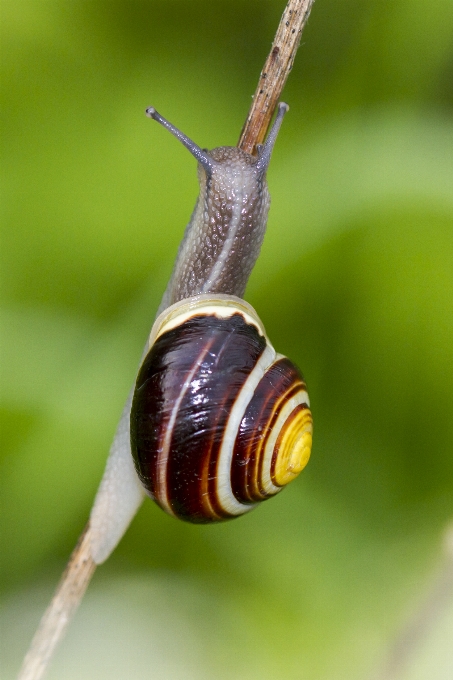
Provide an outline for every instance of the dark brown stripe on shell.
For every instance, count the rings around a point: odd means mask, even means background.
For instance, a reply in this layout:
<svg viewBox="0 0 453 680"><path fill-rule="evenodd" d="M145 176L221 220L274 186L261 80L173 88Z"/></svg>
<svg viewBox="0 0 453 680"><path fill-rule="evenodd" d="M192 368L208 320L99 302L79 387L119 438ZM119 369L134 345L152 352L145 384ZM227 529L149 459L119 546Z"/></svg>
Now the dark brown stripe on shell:
<svg viewBox="0 0 453 680"><path fill-rule="evenodd" d="M131 413L131 441L133 457L140 479L158 503L160 490L156 485L158 480L157 468L165 434L174 404L181 394L181 388L197 361L199 366L189 383L181 401L171 438L166 476L168 497L172 509L177 516L188 521L202 523L228 517L217 502L215 485L216 467L224 429L237 395L265 348L265 338L259 334L255 326L247 324L240 313L224 319L209 315L198 315L160 336L146 357L138 375Z"/></svg>
<svg viewBox="0 0 453 680"><path fill-rule="evenodd" d="M268 497L260 482L262 474L263 455L267 440L278 417L280 411L289 398L299 391L306 388L302 375L297 367L288 358L282 358L269 368L257 386L252 399L249 404L240 425L233 453L231 476L233 494L240 503L253 503L264 499Z"/></svg>

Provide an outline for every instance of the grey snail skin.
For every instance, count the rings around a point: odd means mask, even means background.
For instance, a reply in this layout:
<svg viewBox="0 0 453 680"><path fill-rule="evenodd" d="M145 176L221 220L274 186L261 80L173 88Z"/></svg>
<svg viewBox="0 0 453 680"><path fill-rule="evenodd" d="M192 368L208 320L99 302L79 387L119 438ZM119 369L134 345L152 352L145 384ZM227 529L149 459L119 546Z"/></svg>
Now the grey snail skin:
<svg viewBox="0 0 453 680"><path fill-rule="evenodd" d="M162 117L154 108L147 108L147 115L160 123L179 139L198 161L198 175L200 186L200 194L180 246L172 275L162 301L160 311L180 300L199 294L216 293L243 296L247 282L257 258L264 237L270 200L266 179L266 173L272 151L287 105L282 103L265 145L261 146L257 158L236 147L220 147L209 151L203 150Z"/></svg>
<svg viewBox="0 0 453 680"><path fill-rule="evenodd" d="M98 565L107 558L121 538L146 493L168 514L194 523L208 523L232 518L250 510L259 502L276 494L304 468L311 453L312 421L305 381L297 367L273 349L256 311L241 298L263 242L270 202L266 174L274 144L288 106L281 103L265 144L258 146L256 158L236 147L220 147L209 151L198 146L151 107L145 112L177 137L198 161L199 197L179 248L174 268L143 355L135 386L124 409L90 518L92 557Z"/></svg>

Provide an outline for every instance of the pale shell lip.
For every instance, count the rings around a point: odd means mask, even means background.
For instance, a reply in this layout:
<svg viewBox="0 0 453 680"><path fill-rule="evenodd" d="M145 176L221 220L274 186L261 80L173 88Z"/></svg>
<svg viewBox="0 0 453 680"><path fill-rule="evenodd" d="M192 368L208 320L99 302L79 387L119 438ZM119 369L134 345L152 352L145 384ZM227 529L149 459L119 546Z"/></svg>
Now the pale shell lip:
<svg viewBox="0 0 453 680"><path fill-rule="evenodd" d="M250 304L238 297L229 295L208 293L194 296L178 301L163 311L157 318L150 332L147 349L151 348L160 335L180 325L193 316L195 311L198 314L213 315L223 318L227 318L238 311L244 318L247 323L255 326L260 334L265 337L267 343L271 345L264 328L255 310Z"/></svg>

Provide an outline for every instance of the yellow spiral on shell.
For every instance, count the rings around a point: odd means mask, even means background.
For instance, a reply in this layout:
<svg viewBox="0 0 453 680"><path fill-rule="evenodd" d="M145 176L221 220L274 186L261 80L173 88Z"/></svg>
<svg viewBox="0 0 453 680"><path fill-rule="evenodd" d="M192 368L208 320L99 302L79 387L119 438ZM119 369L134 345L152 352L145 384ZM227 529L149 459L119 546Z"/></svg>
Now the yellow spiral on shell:
<svg viewBox="0 0 453 680"><path fill-rule="evenodd" d="M276 483L280 486L284 486L297 477L307 464L311 454L313 425L312 416L309 408L298 411L293 417L286 420L278 438L276 444L276 458L274 476Z"/></svg>

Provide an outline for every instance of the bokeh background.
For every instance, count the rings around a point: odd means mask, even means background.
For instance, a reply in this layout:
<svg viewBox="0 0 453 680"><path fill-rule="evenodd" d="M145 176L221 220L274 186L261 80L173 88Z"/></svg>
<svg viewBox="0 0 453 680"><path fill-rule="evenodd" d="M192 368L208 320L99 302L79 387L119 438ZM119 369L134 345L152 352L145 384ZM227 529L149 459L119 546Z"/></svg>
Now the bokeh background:
<svg viewBox="0 0 453 680"><path fill-rule="evenodd" d="M298 480L275 499L237 521L207 528L179 523L146 501L114 555L98 572L56 658L49 679L274 679L335 680L367 678L379 666L389 645L427 596L442 561L442 534L453 513L453 5L450 0L317 0L283 98L289 105L268 176L273 201L266 240L245 297L258 309L274 345L301 365L310 389L315 425L313 460ZM89 513L113 434L198 190L194 160L169 134L143 116L145 107L152 104L204 148L236 143L285 0L80 0L2 0L3 165L2 428L2 677L13 679L37 623ZM447 603L427 637L416 646L402 679L449 679L452 667L453 605Z"/></svg>

